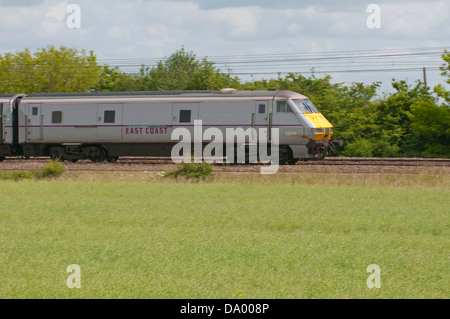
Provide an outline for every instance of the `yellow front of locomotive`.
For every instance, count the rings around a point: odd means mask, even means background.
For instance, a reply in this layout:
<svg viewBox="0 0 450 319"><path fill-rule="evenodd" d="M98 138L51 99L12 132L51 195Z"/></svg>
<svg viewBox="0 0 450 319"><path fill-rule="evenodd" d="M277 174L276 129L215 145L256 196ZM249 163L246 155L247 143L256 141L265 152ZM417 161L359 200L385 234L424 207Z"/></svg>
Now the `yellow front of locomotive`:
<svg viewBox="0 0 450 319"><path fill-rule="evenodd" d="M333 127L329 122L323 115L322 113L304 113L303 115L312 122L315 127L313 128L311 133L315 134L314 135L314 140L330 140L333 134Z"/></svg>
<svg viewBox="0 0 450 319"><path fill-rule="evenodd" d="M307 119L303 124L305 128L305 135L309 137L310 139L318 141L321 140L330 140L333 134L333 127L329 121L325 118L323 114L319 112L309 99L292 99L291 101L299 110L303 117Z"/></svg>
<svg viewBox="0 0 450 319"><path fill-rule="evenodd" d="M299 112L301 122L304 129L304 137L310 141L306 144L310 158L315 158L319 159L323 158L327 155L334 154L335 150L331 138L333 134L333 127L323 114L319 112L310 100L306 98L301 99L291 99L290 102L293 103Z"/></svg>

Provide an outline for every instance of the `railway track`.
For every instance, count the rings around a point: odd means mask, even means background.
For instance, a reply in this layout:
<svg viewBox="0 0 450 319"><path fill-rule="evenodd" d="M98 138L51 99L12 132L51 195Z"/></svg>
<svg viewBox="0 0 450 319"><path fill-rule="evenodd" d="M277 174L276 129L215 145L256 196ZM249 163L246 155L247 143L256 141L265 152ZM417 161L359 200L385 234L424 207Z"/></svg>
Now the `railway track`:
<svg viewBox="0 0 450 319"><path fill-rule="evenodd" d="M283 165L279 167L278 172L320 171L333 172L331 171L349 172L390 172L394 171L405 172L424 168L435 169L443 168L450 169L450 159L439 159L435 158L431 159L417 158L356 158L330 157L317 161L300 161L293 165ZM94 163L89 160L81 160L75 163L65 161L64 165L67 171L164 171L171 170L177 167L170 158L164 157L123 157L112 163L106 162L98 163ZM0 170L15 170L38 169L48 163L49 158L40 157L27 159L11 157L0 163ZM216 171L229 172L259 172L263 164L216 164L214 168Z"/></svg>
<svg viewBox="0 0 450 319"><path fill-rule="evenodd" d="M330 157L324 159L320 161L312 162L314 161L302 162L296 163L302 165L363 165L386 166L450 166L450 159L432 158L362 158L358 158Z"/></svg>
<svg viewBox="0 0 450 319"><path fill-rule="evenodd" d="M358 157L328 157L321 160L316 160L298 161L295 165L379 165L428 166L450 166L450 159L442 158L380 158ZM124 164L131 164L135 165L146 164L175 164L170 157L122 157L113 163L106 162L92 164L99 165ZM11 157L4 160L3 164L11 163L42 162L49 162L49 157L34 157L26 159L19 157ZM73 165L91 163L91 160L81 160L76 163ZM216 164L219 165L237 165L235 164L223 163L225 164ZM253 165L263 165L258 163ZM236 164L240 166L245 164ZM66 160L65 163L69 163Z"/></svg>

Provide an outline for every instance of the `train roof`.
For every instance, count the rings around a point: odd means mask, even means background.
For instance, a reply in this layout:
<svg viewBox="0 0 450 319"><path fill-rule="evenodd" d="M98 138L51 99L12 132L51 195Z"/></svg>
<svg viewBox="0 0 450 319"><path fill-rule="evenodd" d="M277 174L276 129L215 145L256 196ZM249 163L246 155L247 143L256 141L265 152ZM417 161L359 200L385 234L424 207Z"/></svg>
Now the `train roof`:
<svg viewBox="0 0 450 319"><path fill-rule="evenodd" d="M283 90L268 90L246 91L240 91L233 89L223 89L219 91L141 91L119 92L92 92L70 93L37 93L26 95L22 100L69 99L109 98L161 98L163 97L168 98L173 97L177 98L182 97L189 97L208 98L221 96L254 98L259 97L268 97L272 98L276 97L287 98L306 98L305 96L291 91Z"/></svg>
<svg viewBox="0 0 450 319"><path fill-rule="evenodd" d="M52 97L98 97L102 97L115 96L113 97L122 96L155 96L168 95L170 96L175 95L198 94L208 94L214 91L126 91L122 92L89 92L59 93L33 93L26 96L34 98L39 97L43 98Z"/></svg>
<svg viewBox="0 0 450 319"><path fill-rule="evenodd" d="M23 94L19 94L13 93L11 94L0 94L0 102L3 103L7 103L11 101L11 99L17 96L23 96Z"/></svg>

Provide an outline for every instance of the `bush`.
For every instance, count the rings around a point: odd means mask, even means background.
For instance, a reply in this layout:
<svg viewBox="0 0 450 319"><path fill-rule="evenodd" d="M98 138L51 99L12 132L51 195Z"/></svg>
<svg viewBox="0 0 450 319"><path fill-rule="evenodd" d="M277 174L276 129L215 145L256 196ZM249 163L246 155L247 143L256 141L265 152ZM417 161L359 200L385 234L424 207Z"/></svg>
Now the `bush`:
<svg viewBox="0 0 450 319"><path fill-rule="evenodd" d="M34 175L28 172L1 172L0 175L0 179L5 180L12 180L17 181L27 179L32 179Z"/></svg>
<svg viewBox="0 0 450 319"><path fill-rule="evenodd" d="M346 145L345 150L342 152L344 156L355 157L372 157L373 155L373 146L369 140L361 138L357 138L356 140Z"/></svg>
<svg viewBox="0 0 450 319"><path fill-rule="evenodd" d="M28 179L29 180L34 178L38 179L51 178L55 178L61 176L65 171L63 164L57 160L52 160L40 170L36 170L29 172L8 172L6 171L0 172L0 180L12 180L16 181Z"/></svg>
<svg viewBox="0 0 450 319"><path fill-rule="evenodd" d="M193 178L198 179L200 178L205 179L208 177L212 176L213 169L213 165L205 163L183 163L181 167L175 170L165 173L163 177L173 177L177 178L181 175L187 179Z"/></svg>
<svg viewBox="0 0 450 319"><path fill-rule="evenodd" d="M65 171L65 169L62 163L58 160L52 160L40 170L34 172L34 176L38 179L49 178L55 178L61 176Z"/></svg>

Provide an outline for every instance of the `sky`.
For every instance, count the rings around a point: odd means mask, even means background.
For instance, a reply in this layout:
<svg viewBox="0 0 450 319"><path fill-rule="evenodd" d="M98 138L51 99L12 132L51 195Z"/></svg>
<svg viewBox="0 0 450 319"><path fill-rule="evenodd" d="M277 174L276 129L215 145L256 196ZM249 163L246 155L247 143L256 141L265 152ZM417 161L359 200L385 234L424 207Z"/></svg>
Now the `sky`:
<svg viewBox="0 0 450 319"><path fill-rule="evenodd" d="M367 1L341 0L308 1L298 0L128 0L0 0L0 54L20 51L28 48L33 51L51 44L57 47L62 45L88 51L93 50L100 63L120 65L125 72L143 63L149 64L168 56L181 48L213 61L223 61L217 66L224 70L229 69L245 80L276 77L276 72L297 72L309 76L313 67L318 77L330 74L334 82L382 82L382 89L388 91L392 78L414 84L417 79L423 80L422 67L426 67L427 84L432 87L445 81L437 68L443 63L440 56L445 48L450 50L450 0L373 0ZM377 10L369 9L371 4L376 4ZM375 73L364 70L379 69ZM380 53L384 58L373 58ZM345 57L338 60L329 57ZM403 70L392 72L391 68ZM369 56L362 60L361 55ZM73 4L79 9L73 9Z"/></svg>

